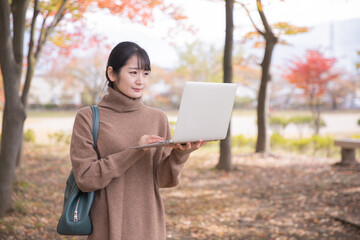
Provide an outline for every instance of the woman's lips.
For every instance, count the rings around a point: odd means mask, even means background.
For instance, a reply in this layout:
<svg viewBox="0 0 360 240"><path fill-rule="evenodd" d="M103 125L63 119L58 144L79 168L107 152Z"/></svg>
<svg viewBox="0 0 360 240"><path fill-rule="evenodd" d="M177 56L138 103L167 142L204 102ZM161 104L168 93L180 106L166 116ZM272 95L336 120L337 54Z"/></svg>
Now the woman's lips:
<svg viewBox="0 0 360 240"><path fill-rule="evenodd" d="M141 92L142 90L142 88L131 88L136 92Z"/></svg>

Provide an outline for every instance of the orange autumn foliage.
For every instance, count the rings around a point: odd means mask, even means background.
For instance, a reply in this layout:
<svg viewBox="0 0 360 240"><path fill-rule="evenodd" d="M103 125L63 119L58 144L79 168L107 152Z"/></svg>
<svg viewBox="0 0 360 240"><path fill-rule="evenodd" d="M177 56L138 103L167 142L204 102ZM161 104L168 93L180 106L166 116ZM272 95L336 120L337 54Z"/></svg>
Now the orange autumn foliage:
<svg viewBox="0 0 360 240"><path fill-rule="evenodd" d="M182 14L181 9L171 4L165 3L165 0L124 0L120 1L104 0L94 1L96 0L67 0L61 21L58 23L54 33L49 39L56 48L60 48L59 53L66 56L69 56L73 49L79 48L85 45L81 44L94 38L87 33L85 13L90 12L106 11L113 15L126 18L133 22L148 25L154 21L154 14L155 10L159 10L169 17L171 20L178 21L186 19L186 16ZM39 13L43 22L40 31L42 31L50 25L61 5L64 2L60 0L51 0L49 1L41 1L39 4ZM55 49L48 49L51 53ZM35 0L32 1L33 4Z"/></svg>

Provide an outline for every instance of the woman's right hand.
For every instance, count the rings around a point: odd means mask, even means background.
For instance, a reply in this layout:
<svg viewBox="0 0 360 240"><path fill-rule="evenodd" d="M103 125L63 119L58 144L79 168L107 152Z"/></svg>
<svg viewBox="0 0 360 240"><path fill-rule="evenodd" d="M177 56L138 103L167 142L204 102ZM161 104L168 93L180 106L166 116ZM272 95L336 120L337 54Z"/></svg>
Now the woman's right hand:
<svg viewBox="0 0 360 240"><path fill-rule="evenodd" d="M143 145L155 143L163 141L165 141L165 139L159 136L153 135L143 135L138 142L138 143L140 146ZM148 150L146 149L148 148L143 148L144 151Z"/></svg>

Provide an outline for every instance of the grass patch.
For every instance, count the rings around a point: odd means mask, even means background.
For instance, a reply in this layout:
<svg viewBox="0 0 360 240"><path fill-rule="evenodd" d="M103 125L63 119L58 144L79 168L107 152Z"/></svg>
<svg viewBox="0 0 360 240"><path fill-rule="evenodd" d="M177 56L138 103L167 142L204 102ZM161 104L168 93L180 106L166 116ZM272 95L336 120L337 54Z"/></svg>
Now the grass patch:
<svg viewBox="0 0 360 240"><path fill-rule="evenodd" d="M25 181L16 181L15 183L14 181L14 185L13 183L14 187L16 187L21 189L25 189L29 187L29 183Z"/></svg>

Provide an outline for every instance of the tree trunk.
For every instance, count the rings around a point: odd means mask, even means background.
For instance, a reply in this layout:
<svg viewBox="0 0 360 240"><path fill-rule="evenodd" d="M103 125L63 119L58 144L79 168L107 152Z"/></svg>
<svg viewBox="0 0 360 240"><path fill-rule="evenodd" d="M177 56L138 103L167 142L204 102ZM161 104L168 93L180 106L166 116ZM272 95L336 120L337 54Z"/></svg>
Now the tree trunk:
<svg viewBox="0 0 360 240"><path fill-rule="evenodd" d="M224 57L223 63L224 75L224 83L232 83L232 58L233 36L233 8L234 0L226 0L226 34L225 38ZM230 122L226 138L220 142L220 156L218 166L217 164L216 169L229 171L232 169L232 164L231 160L232 156L231 151L231 124Z"/></svg>
<svg viewBox="0 0 360 240"><path fill-rule="evenodd" d="M25 113L26 115L26 110L28 97L28 93L30 88L31 80L32 80L35 69L36 63L37 63L36 58L35 60L29 52L30 57L28 57L28 63L26 75L25 80L25 84L23 94L21 97L21 104L23 105ZM20 137L20 145L18 155L17 153L16 167L20 167L22 165L23 161L23 147L24 133L23 131Z"/></svg>
<svg viewBox="0 0 360 240"><path fill-rule="evenodd" d="M315 120L314 118L315 122L315 135L319 135L320 131L321 123L320 110L319 105L320 104L316 103L315 108Z"/></svg>
<svg viewBox="0 0 360 240"><path fill-rule="evenodd" d="M19 150L17 156L16 164L16 168L21 167L21 164L22 166L24 160L23 157L23 149L24 141L23 143L24 139L24 131L21 135Z"/></svg>
<svg viewBox="0 0 360 240"><path fill-rule="evenodd" d="M262 73L260 86L259 90L257 112L257 121L258 133L256 147L256 151L257 153L261 152L265 153L269 151L269 145L270 147L268 132L268 110L270 98L270 94L268 94L268 84L270 80L271 82L271 77L269 72L271 61L272 54L274 47L277 42L277 38L270 32L265 34L266 43L265 52L263 60L261 64L262 69Z"/></svg>
<svg viewBox="0 0 360 240"><path fill-rule="evenodd" d="M271 79L270 73L269 73L271 62L272 53L275 45L279 39L274 35L270 26L267 21L265 14L263 11L261 0L256 0L257 5L257 9L264 27L265 31L264 33L258 29L257 30L265 39L266 43L264 56L263 60L261 64L262 70L261 81L259 90L257 112L257 119L258 133L256 147L256 152L265 153L269 151L270 145L268 133L268 111L270 94L268 94L268 84Z"/></svg>
<svg viewBox="0 0 360 240"><path fill-rule="evenodd" d="M313 120L312 118L313 123L312 121L313 126L312 126L314 131L313 135L317 135L319 134L320 126L320 110L318 106L317 100L314 96L314 94L310 94L309 98L309 102L311 110Z"/></svg>
<svg viewBox="0 0 360 240"><path fill-rule="evenodd" d="M330 93L331 103L332 110L337 110L338 108L338 97L336 96L336 92L332 93Z"/></svg>
<svg viewBox="0 0 360 240"><path fill-rule="evenodd" d="M26 116L24 107L20 99L19 93L23 59L23 48L25 24L25 17L28 1L18 0L12 0L11 5L13 20L13 36L10 32L10 6L8 0L0 0L0 65L3 78L5 98L5 106L3 114L2 134L1 139L0 166L0 217L11 209L11 203L13 183L15 176L15 168L21 143L23 131L23 127Z"/></svg>
<svg viewBox="0 0 360 240"><path fill-rule="evenodd" d="M231 138L231 129L230 131L231 126L229 124L229 126L226 138L225 139L220 141L220 158L218 163L216 167L217 169L222 170L231 171L233 168L232 164L232 160L231 145L232 145Z"/></svg>
<svg viewBox="0 0 360 240"><path fill-rule="evenodd" d="M15 170L16 162L21 144L20 140L23 133L23 127L25 119L25 114L24 110L20 105L20 101L17 100L18 104L13 104L17 106L8 107L9 104L5 103L5 108L3 116L3 124L2 128L3 130L1 138L0 168L0 216L4 214L12 209L11 202L13 183L15 179Z"/></svg>
<svg viewBox="0 0 360 240"><path fill-rule="evenodd" d="M23 127L26 116L24 108L21 103L18 91L18 87L20 82L21 74L20 67L14 66L5 71L6 65L2 68L5 90L5 106L3 114L3 118L1 142L0 163L0 216L11 210L11 202L13 183L15 179L15 169L23 133Z"/></svg>

